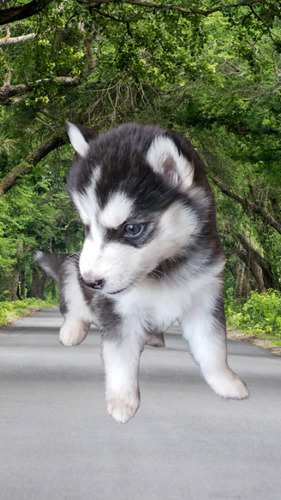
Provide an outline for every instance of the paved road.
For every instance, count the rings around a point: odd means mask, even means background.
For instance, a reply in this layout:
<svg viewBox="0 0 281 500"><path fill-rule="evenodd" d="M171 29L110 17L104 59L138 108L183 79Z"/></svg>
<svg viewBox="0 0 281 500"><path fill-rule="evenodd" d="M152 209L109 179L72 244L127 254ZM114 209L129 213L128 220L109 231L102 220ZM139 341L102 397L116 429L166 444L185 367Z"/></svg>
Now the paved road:
<svg viewBox="0 0 281 500"><path fill-rule="evenodd" d="M125 425L118 424L107 415L103 395L103 374L100 356L100 337L94 330L80 347L66 348L59 344L57 335L61 320L58 311L43 311L35 316L18 322L11 329L0 329L0 500L248 500L281 500L281 359L251 345L234 342L229 342L230 364L247 381L252 397L245 401L222 401L208 387L198 373L198 369L189 356L185 342L176 334L166 334L166 349L145 348L141 363L141 383L142 405L135 418Z"/></svg>

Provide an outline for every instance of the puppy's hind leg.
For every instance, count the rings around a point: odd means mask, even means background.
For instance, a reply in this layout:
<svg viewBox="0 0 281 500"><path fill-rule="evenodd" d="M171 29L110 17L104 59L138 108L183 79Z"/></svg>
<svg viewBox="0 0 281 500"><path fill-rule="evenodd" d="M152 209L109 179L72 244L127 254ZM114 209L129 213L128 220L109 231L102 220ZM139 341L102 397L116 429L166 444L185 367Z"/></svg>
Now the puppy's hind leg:
<svg viewBox="0 0 281 500"><path fill-rule="evenodd" d="M210 300L210 296L205 298L201 295L199 303L192 308L192 311L185 315L181 323L182 325L184 338L189 342L190 349L195 361L199 364L202 373L205 379L210 386L219 396L229 399L243 399L248 397L249 393L247 387L237 374L230 369L227 360L226 331L223 301L219 296L216 300Z"/></svg>
<svg viewBox="0 0 281 500"><path fill-rule="evenodd" d="M147 334L145 341L145 344L152 347L165 347L165 343L164 334L161 332L150 332L150 330Z"/></svg>

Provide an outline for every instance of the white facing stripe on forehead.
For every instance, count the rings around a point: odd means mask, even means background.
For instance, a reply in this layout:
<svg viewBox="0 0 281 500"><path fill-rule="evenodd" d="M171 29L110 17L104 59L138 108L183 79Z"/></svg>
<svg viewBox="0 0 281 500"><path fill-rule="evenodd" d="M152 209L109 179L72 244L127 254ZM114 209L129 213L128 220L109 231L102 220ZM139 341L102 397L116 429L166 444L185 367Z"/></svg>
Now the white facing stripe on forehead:
<svg viewBox="0 0 281 500"><path fill-rule="evenodd" d="M122 224L129 219L133 206L133 202L124 193L120 192L116 192L111 196L109 200L105 206L100 212L99 217L99 221L104 227L111 228L118 228Z"/></svg>
<svg viewBox="0 0 281 500"><path fill-rule="evenodd" d="M95 191L95 187L100 177L101 173L101 168L98 164L93 171L90 178L90 182L87 186L83 192L76 191L72 191L71 196L76 207L84 224L89 225L95 219L98 207L97 202Z"/></svg>
<svg viewBox="0 0 281 500"><path fill-rule="evenodd" d="M75 192L73 193L72 194L72 198L75 205L82 220L82 221L85 225L89 225L92 219L91 215L93 216L95 214L96 210L93 212L92 208L88 202L90 202L85 194L79 194Z"/></svg>

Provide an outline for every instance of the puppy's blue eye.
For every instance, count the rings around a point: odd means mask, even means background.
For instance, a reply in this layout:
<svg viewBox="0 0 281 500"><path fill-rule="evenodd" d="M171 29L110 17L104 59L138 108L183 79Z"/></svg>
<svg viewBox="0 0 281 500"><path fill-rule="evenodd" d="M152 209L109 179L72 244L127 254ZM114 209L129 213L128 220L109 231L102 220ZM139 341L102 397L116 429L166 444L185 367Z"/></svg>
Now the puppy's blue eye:
<svg viewBox="0 0 281 500"><path fill-rule="evenodd" d="M124 234L126 237L133 238L140 236L142 234L144 227L144 225L140 223L129 223L124 226Z"/></svg>

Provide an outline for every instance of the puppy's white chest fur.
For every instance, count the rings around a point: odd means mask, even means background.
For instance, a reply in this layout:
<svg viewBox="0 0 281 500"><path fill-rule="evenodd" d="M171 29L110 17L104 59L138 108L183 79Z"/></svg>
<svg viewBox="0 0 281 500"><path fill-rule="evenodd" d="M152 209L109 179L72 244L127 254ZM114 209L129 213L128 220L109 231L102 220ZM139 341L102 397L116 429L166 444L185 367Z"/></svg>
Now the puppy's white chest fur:
<svg viewBox="0 0 281 500"><path fill-rule="evenodd" d="M162 330L166 330L177 318L182 316L182 312L187 306L191 298L185 297L184 300L181 292L175 288L171 289L168 285L164 286L157 283L152 284L147 282L138 287L137 286L132 290L126 293L116 301L115 310L124 318L130 318L134 317L144 325L148 325L156 329Z"/></svg>
<svg viewBox="0 0 281 500"><path fill-rule="evenodd" d="M220 259L201 277L191 275L186 269L182 269L182 272L178 274L176 279L167 281L160 280L158 281L147 278L141 283L135 285L132 289L116 298L115 311L123 318L132 318L144 325L157 330L164 331L175 321L180 320L196 307L200 306L203 312L205 307L210 308L214 304L221 285L218 276L222 271L224 264L223 259Z"/></svg>

